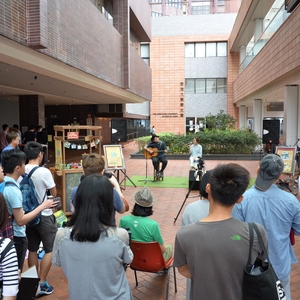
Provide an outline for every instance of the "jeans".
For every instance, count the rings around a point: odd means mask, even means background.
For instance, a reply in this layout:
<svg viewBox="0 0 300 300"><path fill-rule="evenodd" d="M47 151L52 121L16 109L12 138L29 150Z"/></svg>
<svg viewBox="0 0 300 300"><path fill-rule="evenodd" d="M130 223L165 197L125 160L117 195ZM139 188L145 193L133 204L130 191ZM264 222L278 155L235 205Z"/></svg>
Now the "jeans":
<svg viewBox="0 0 300 300"><path fill-rule="evenodd" d="M280 280L281 283L284 289L286 297L286 300L291 300L290 284L290 274L289 276L285 278Z"/></svg>

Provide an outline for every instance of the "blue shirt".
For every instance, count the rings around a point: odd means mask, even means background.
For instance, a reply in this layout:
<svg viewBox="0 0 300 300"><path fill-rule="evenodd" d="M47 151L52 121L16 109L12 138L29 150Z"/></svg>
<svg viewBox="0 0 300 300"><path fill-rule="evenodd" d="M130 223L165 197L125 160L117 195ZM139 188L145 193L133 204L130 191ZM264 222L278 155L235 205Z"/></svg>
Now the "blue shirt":
<svg viewBox="0 0 300 300"><path fill-rule="evenodd" d="M12 178L5 175L4 180L6 182L12 182L15 184L13 185L6 185L4 191L3 195L5 198L7 205L9 213L11 216L13 214L12 211L13 208L22 208L22 194L19 188L18 189L19 184ZM15 219L13 221L14 236L19 237L25 237L26 235L26 225L20 226L19 227Z"/></svg>
<svg viewBox="0 0 300 300"><path fill-rule="evenodd" d="M124 204L117 190L113 189L113 196L114 206L114 210L112 218L113 223L116 227L115 215L115 211L120 212L123 208ZM76 199L76 195L78 187L74 187L71 192L71 202L75 208Z"/></svg>
<svg viewBox="0 0 300 300"><path fill-rule="evenodd" d="M291 263L296 263L298 262L290 242L290 231L292 227L296 235L300 235L300 204L295 196L278 188L274 183L267 191L260 191L254 186L244 193L244 200L240 203L235 205L232 212L233 217L246 222L256 222L260 224L265 228L268 240L269 252L269 257L277 275L280 280L284 279L290 274L291 268Z"/></svg>

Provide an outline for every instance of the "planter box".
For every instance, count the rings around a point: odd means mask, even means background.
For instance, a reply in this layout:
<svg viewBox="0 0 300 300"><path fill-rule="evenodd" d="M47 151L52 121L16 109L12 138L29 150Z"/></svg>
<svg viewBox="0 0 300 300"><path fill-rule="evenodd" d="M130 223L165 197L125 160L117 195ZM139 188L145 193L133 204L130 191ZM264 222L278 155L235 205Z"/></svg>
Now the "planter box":
<svg viewBox="0 0 300 300"><path fill-rule="evenodd" d="M263 155L262 153L255 153L253 154L204 154L203 157L204 160L250 160L259 161L262 159ZM169 160L188 160L188 159L190 155L188 154L167 154L168 161ZM131 159L145 159L144 155L138 152L131 154L130 155Z"/></svg>

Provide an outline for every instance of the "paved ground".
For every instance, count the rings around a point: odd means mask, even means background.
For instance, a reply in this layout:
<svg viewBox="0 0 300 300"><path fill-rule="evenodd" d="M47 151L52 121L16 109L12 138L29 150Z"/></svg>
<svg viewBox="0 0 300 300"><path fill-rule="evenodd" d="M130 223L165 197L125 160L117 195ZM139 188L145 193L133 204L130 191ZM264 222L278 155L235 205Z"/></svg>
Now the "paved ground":
<svg viewBox="0 0 300 300"><path fill-rule="evenodd" d="M188 193L188 189L150 188L157 200L154 206L154 213L153 218L160 223L162 235L166 243L174 243L174 237L180 226L181 218L181 214L174 225L174 220L180 208ZM156 300L165 299L165 295L166 275L160 275L138 272L139 286L135 287L134 273L129 267L126 272L134 299L145 300L155 299ZM52 266L48 278L49 283L55 287L55 292L51 295L42 297L42 299L49 300L64 300L68 299L68 287L67 280L60 268ZM146 179L145 168L145 160L135 159L130 159L130 154L138 150L133 142L125 145L123 149L126 165L126 171L128 176L137 175L144 175ZM188 177L189 162L186 160L169 160L168 166L165 172L165 176L180 176L184 175ZM185 279L177 273L177 284L178 292L175 294L173 276L171 274L171 279L169 293L169 299L181 300L185 299ZM292 296L293 300L300 299L300 265L298 264L293 266L291 281ZM242 165L250 171L252 177L255 177L258 164L258 161L232 161ZM124 193L132 208L133 202L130 196L139 188L127 187ZM214 161L206 160L205 165L207 170L211 169L219 163L226 163L230 161ZM198 191L191 191L185 205L198 199ZM296 237L296 244L293 248L300 259L300 238ZM151 164L151 160L148 163L148 179L152 180L153 170ZM117 215L117 222L121 216Z"/></svg>

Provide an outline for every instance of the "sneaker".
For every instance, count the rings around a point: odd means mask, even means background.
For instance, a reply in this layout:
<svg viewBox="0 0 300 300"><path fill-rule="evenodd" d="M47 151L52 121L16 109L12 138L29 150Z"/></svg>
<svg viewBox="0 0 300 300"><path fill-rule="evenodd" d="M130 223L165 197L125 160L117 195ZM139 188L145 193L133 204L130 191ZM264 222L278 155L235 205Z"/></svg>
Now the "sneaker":
<svg viewBox="0 0 300 300"><path fill-rule="evenodd" d="M163 178L163 171L160 171L159 173L159 177L162 178Z"/></svg>
<svg viewBox="0 0 300 300"><path fill-rule="evenodd" d="M47 281L45 281L45 282L41 284L40 282L40 290L39 295L41 295L52 294L54 290L54 288L53 287L49 285Z"/></svg>
<svg viewBox="0 0 300 300"><path fill-rule="evenodd" d="M160 172L158 171L156 171L156 178L159 178L160 176Z"/></svg>

